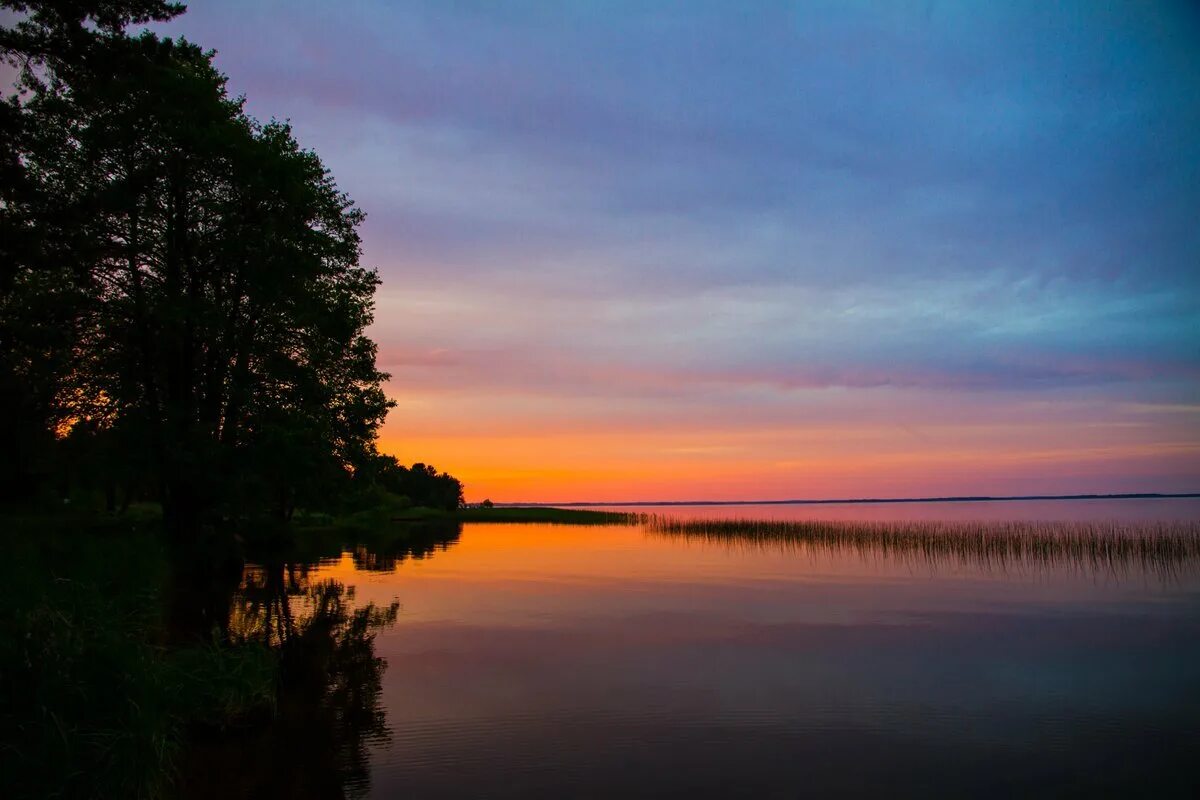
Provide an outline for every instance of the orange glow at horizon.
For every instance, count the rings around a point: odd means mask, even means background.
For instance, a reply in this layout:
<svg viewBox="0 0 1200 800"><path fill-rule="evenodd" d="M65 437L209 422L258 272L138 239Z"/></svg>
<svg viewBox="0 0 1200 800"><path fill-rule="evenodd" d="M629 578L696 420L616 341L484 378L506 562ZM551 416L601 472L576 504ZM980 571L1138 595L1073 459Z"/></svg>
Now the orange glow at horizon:
<svg viewBox="0 0 1200 800"><path fill-rule="evenodd" d="M521 420L495 423L493 431L466 429L449 415L442 420L423 414L413 421L395 412L381 435L380 449L407 463L421 460L464 480L468 501L525 502L711 500L941 496L983 494L1048 494L1195 491L1200 481L1200 442L1151 425L1027 420L923 425L919 434L895 425L839 423L788 424L698 429L668 425L621 429L617 424L541 425Z"/></svg>
<svg viewBox="0 0 1200 800"><path fill-rule="evenodd" d="M1192 209L1200 206L1200 18L1193 3L1139 3L989 4L972 12L914 4L831 3L745 10L732 4L637 4L619 14L599 14L587 4L539 4L499 25L472 3L361 3L345 14L326 3L293 3L284 16L268 5L212 0L160 28L215 48L218 65L256 119L286 119L366 217L358 228L361 264L379 277L368 334L395 405L380 433L379 449L408 464L422 461L463 480L468 501L522 502L803 499L1200 492L1200 240Z"/></svg>
<svg viewBox="0 0 1200 800"><path fill-rule="evenodd" d="M506 300L505 286L409 286L380 295L376 326L380 367L392 376L388 391L397 403L381 433L380 448L405 463L424 462L462 479L468 501L525 502L883 498L983 495L1101 494L1200 492L1200 404L1195 402L1196 374L1185 366L1103 352L1079 357L1023 344L1019 352L987 360L1000 331L1037 329L1051 315L1064 313L1061 304L1022 305L1022 323L1010 308L992 308L983 320L973 298L995 296L992 284L893 287L887 291L740 288L683 297L595 296L589 292L532 286L520 302ZM922 332L942 307L950 320L963 319L963 307L988 332L970 358L946 359L941 333L892 363L878 356L877 320L899 321L908 313ZM789 347L814 357L779 358Z"/></svg>

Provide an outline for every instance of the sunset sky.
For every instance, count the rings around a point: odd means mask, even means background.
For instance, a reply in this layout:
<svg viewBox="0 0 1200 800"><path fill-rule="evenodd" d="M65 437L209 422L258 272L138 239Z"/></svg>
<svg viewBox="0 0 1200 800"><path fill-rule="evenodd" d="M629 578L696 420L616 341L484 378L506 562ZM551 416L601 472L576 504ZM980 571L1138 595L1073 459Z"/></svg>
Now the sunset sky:
<svg viewBox="0 0 1200 800"><path fill-rule="evenodd" d="M365 210L364 261L383 276L373 334L396 406L383 432L381 448L407 462L429 462L465 480L468 500L523 501L804 498L1200 490L1200 7L1192 3L548 3L359 2L194 0L185 16L159 29L209 46L256 117L291 118L300 141L320 153L343 189Z"/></svg>

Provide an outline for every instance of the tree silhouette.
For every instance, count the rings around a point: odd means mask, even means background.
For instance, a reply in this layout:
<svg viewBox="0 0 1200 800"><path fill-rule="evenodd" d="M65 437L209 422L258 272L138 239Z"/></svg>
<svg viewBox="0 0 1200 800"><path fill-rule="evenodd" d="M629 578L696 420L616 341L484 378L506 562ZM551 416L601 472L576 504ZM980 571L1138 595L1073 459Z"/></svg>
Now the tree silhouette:
<svg viewBox="0 0 1200 800"><path fill-rule="evenodd" d="M260 124L246 115L206 52L183 40L126 36L123 25L179 14L179 5L146 1L85 4L3 3L28 15L0 37L5 57L20 68L19 93L3 106L7 143L0 228L9 234L2 298L5 385L31 387L13 396L14 418L39 434L22 447L35 454L46 432L88 421L96 430L124 429L128 448L145 451L170 526L180 532L221 511L268 508L286 519L301 492L313 492L314 475L326 482L348 478L348 469L373 455L376 431L391 404L382 392L375 345L363 332L371 320L377 273L360 266L358 227L364 216L336 186L317 155L298 146L287 123Z"/></svg>
<svg viewBox="0 0 1200 800"><path fill-rule="evenodd" d="M463 506L463 487L461 482L447 473L439 473L433 466L422 463L413 464L411 468L404 467L394 457L386 455L375 455L367 460L356 474L356 480L361 483L371 483L396 496L407 498L413 505L446 510L455 510Z"/></svg>

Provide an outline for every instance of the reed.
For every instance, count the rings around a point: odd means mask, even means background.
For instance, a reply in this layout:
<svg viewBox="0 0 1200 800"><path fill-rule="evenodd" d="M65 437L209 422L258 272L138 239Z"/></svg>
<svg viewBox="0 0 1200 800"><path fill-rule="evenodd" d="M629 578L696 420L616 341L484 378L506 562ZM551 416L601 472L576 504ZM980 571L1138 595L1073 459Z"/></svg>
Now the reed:
<svg viewBox="0 0 1200 800"><path fill-rule="evenodd" d="M854 552L865 558L886 558L936 567L962 565L993 570L1006 570L1032 567L1065 568L1121 574L1136 570L1168 577L1187 571L1200 571L1200 521L1121 522L991 521L849 521L722 519L680 519L651 514L641 516L641 524L653 535L740 546L834 553Z"/></svg>

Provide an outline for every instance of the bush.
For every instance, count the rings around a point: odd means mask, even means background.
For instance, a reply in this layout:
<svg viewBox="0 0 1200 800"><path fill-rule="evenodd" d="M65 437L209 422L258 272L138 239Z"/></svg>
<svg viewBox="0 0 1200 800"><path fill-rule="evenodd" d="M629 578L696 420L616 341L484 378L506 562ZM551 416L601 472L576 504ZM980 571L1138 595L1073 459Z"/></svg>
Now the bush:
<svg viewBox="0 0 1200 800"><path fill-rule="evenodd" d="M101 530L81 530L82 524L64 519L53 525L8 520L4 542L9 551L0 568L0 769L10 797L81 797L156 798L168 792L179 747L189 725L222 726L271 710L275 693L276 657L258 644L233 647L213 643L174 648L165 646L163 591L168 570L165 552L154 533L116 522Z"/></svg>

